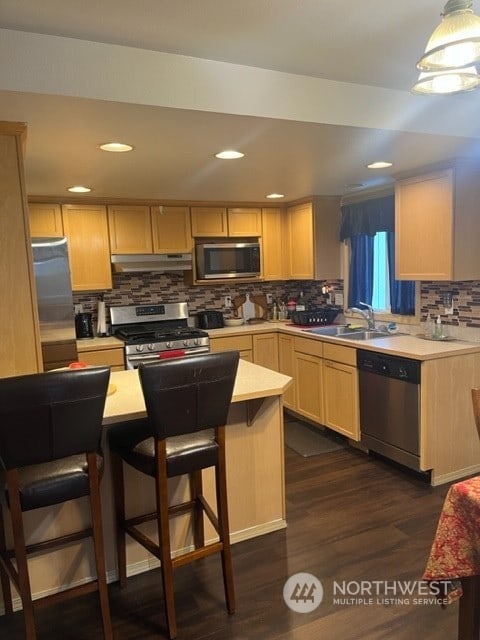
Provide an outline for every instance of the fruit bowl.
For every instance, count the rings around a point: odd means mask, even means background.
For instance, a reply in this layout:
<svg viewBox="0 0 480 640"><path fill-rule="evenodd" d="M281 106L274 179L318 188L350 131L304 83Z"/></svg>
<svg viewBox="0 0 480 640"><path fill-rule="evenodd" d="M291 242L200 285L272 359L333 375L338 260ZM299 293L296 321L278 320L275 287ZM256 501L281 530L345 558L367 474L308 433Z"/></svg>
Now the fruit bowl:
<svg viewBox="0 0 480 640"><path fill-rule="evenodd" d="M225 326L230 327L240 326L245 323L243 318L224 318L224 322Z"/></svg>

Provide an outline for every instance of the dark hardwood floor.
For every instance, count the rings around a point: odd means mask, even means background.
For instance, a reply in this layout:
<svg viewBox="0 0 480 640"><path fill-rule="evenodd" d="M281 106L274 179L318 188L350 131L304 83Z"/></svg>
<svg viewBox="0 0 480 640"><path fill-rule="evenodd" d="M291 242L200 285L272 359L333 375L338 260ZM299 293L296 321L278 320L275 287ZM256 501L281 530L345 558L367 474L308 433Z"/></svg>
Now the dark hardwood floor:
<svg viewBox="0 0 480 640"><path fill-rule="evenodd" d="M357 640L364 639L427 640L454 639L456 635L457 604L442 610L438 605L384 604L341 606L333 602L333 581L420 580L422 575L448 485L435 488L405 472L350 448L306 459L286 448L286 475L287 529L234 545L233 550L238 612L231 616L225 610L219 558L215 556L176 570L175 579L179 639L198 640ZM163 638L165 633L160 578L158 570L130 578L125 589L121 591L116 583L109 586L115 637L119 640ZM44 608L37 614L38 640L95 640L103 638L96 595L90 595L55 608ZM319 607L311 613L295 613L285 606L282 594L285 579L298 572L311 572L323 582L324 598ZM24 637L22 613L18 611L10 619L0 618L0 639L19 640Z"/></svg>

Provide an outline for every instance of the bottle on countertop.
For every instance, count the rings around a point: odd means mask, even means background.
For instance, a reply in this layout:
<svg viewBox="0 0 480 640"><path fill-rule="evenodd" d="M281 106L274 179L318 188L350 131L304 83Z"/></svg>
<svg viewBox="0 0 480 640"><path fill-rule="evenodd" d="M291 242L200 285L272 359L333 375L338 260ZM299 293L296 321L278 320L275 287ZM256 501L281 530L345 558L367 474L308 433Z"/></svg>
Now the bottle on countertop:
<svg viewBox="0 0 480 640"><path fill-rule="evenodd" d="M287 317L290 318L292 313L296 312L296 301L294 297L290 296L287 303Z"/></svg>
<svg viewBox="0 0 480 640"><path fill-rule="evenodd" d="M445 336L440 315L438 315L437 318L435 325L434 337L440 340L444 338Z"/></svg>
<svg viewBox="0 0 480 640"><path fill-rule="evenodd" d="M299 297L297 302L296 303L296 311L304 311L306 308L304 296L304 294L302 290L299 294Z"/></svg>
<svg viewBox="0 0 480 640"><path fill-rule="evenodd" d="M432 338L434 333L434 323L432 318L430 314L430 312L428 312L426 317L425 324L425 337L430 338Z"/></svg>
<svg viewBox="0 0 480 640"><path fill-rule="evenodd" d="M278 310L277 303L275 302L273 303L272 312L272 320L278 320Z"/></svg>

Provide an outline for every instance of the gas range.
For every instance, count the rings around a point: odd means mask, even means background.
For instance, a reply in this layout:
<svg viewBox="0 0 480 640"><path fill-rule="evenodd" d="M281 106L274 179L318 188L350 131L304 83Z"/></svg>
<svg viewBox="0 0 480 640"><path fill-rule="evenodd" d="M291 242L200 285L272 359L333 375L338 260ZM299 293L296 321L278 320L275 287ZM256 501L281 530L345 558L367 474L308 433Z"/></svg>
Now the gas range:
<svg viewBox="0 0 480 640"><path fill-rule="evenodd" d="M189 356L209 352L209 338L207 332L188 326L188 306L186 302L179 303L163 303L148 305L127 305L110 307L110 312L113 335L123 341L125 345L125 360L127 369L136 369L140 362L149 362L164 358Z"/></svg>

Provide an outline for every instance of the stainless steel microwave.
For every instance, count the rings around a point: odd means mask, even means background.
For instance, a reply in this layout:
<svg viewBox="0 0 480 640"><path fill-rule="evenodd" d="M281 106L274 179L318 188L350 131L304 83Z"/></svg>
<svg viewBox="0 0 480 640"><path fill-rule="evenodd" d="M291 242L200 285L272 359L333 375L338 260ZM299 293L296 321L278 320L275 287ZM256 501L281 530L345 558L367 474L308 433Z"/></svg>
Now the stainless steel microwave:
<svg viewBox="0 0 480 640"><path fill-rule="evenodd" d="M198 280L219 279L260 277L260 244L257 242L223 242L219 243L197 244L195 248L196 262L196 274Z"/></svg>

